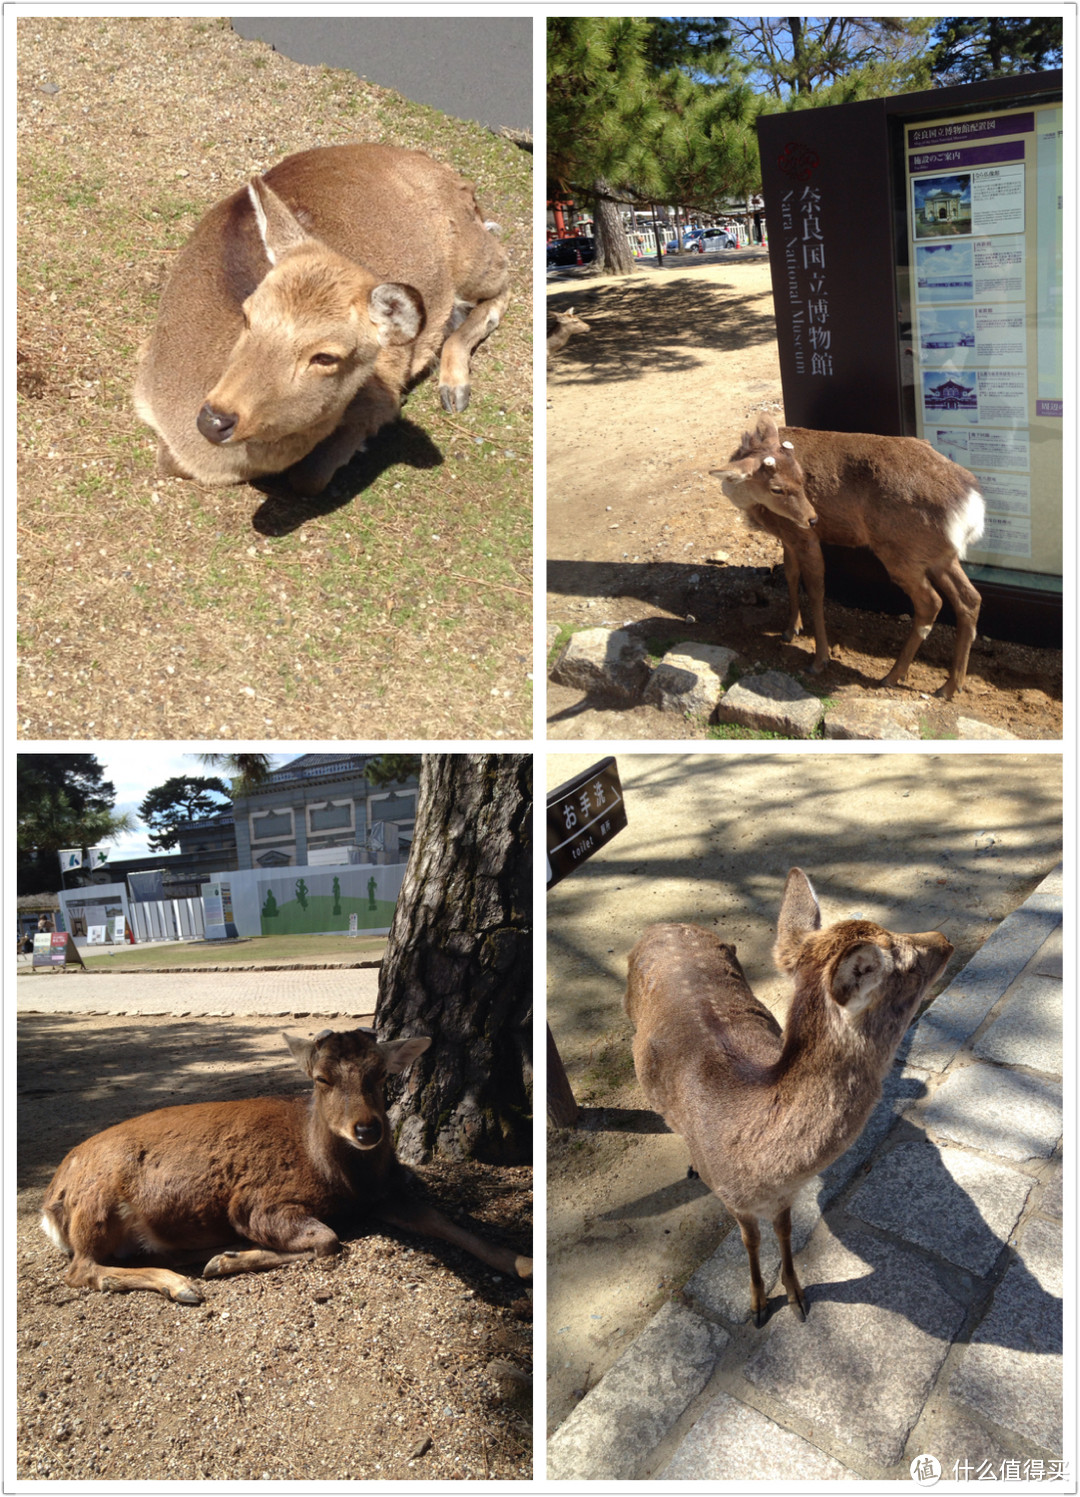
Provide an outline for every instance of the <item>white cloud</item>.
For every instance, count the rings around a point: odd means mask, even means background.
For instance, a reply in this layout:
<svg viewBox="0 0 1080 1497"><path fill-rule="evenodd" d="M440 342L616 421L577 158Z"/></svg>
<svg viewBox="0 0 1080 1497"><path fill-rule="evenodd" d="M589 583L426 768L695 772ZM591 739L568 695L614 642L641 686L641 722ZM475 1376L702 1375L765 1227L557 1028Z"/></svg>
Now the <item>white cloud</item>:
<svg viewBox="0 0 1080 1497"><path fill-rule="evenodd" d="M137 824L133 832L121 835L115 842L108 844L112 858L149 856L148 830L138 818L138 807L149 791L174 776L185 775L196 777L212 776L216 771L203 765L194 752L186 753L136 742L100 743L94 749L106 780L114 783L116 794L116 812L129 812ZM271 762L281 762L285 756L274 755Z"/></svg>

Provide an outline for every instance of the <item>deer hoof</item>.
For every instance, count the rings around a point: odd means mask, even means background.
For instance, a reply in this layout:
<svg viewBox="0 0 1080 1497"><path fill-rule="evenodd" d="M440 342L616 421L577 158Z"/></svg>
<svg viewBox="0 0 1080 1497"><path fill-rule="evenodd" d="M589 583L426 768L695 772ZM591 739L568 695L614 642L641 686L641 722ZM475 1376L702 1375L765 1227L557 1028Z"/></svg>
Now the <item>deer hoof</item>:
<svg viewBox="0 0 1080 1497"><path fill-rule="evenodd" d="M454 386L446 385L440 385L439 390L440 401L444 410L450 414L461 414L470 403L471 389L469 385Z"/></svg>
<svg viewBox="0 0 1080 1497"><path fill-rule="evenodd" d="M228 1260L237 1259L240 1255L237 1251L224 1251L213 1257L204 1267L201 1275L205 1278L213 1278L226 1276L235 1271Z"/></svg>
<svg viewBox="0 0 1080 1497"><path fill-rule="evenodd" d="M518 1277L524 1280L531 1280L533 1275L533 1261L531 1257L516 1256L514 1265L515 1271Z"/></svg>
<svg viewBox="0 0 1080 1497"><path fill-rule="evenodd" d="M194 1284L189 1282L182 1287L174 1291L170 1296L174 1301L183 1304L193 1305L203 1303L204 1297Z"/></svg>

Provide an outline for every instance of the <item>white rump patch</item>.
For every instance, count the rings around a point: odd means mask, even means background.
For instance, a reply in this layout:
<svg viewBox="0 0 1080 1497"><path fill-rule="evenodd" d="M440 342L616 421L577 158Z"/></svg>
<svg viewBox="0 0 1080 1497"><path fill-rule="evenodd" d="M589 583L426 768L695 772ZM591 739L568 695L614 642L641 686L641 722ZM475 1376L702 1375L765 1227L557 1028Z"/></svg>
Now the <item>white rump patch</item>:
<svg viewBox="0 0 1080 1497"><path fill-rule="evenodd" d="M946 531L949 541L961 559L965 556L967 547L976 544L983 536L985 525L985 504L982 494L977 490L973 489L968 491L957 510L950 516L946 526Z"/></svg>
<svg viewBox="0 0 1080 1497"><path fill-rule="evenodd" d="M71 1256L72 1251L53 1218L43 1211L40 1221L41 1229L53 1244L57 1248L68 1256Z"/></svg>

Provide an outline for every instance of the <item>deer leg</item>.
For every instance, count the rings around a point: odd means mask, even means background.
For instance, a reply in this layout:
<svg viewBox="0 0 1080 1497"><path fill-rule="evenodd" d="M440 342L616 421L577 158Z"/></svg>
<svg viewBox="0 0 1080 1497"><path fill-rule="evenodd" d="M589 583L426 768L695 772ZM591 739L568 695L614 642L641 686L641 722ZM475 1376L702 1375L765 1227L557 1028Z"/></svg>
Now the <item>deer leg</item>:
<svg viewBox="0 0 1080 1497"><path fill-rule="evenodd" d="M217 1278L244 1272L271 1269L300 1259L333 1254L340 1249L339 1239L331 1228L300 1206L280 1205L253 1211L247 1222L235 1221L233 1225L239 1234L257 1245L252 1248L222 1251L203 1267L203 1278Z"/></svg>
<svg viewBox="0 0 1080 1497"><path fill-rule="evenodd" d="M798 550L785 544L785 570L790 549L796 556L795 570L796 582L793 588L789 573L789 588L794 621L798 618L797 607L798 603L797 582L800 573L806 591L815 646L815 656L810 668L810 674L819 674L829 662L829 649L824 616L824 557L819 543L811 533L805 533L805 539L800 535L802 543Z"/></svg>
<svg viewBox="0 0 1080 1497"><path fill-rule="evenodd" d="M773 1220L773 1225L781 1250L781 1277L790 1304L797 1309L802 1319L806 1319L806 1307L803 1292L793 1262L791 1246L791 1215L790 1208L785 1208Z"/></svg>
<svg viewBox="0 0 1080 1497"><path fill-rule="evenodd" d="M787 642L791 642L799 632L801 623L799 587L800 577L800 567L797 552L785 543L783 549L784 568L789 597L789 621L782 634L783 639Z"/></svg>
<svg viewBox="0 0 1080 1497"><path fill-rule="evenodd" d="M751 1281L751 1307L756 1326L761 1327L767 1307L767 1296L762 1278L759 1259L760 1227L756 1217L734 1213L739 1227L743 1243L748 1255Z"/></svg>
<svg viewBox="0 0 1080 1497"><path fill-rule="evenodd" d="M195 1284L183 1275L167 1269L151 1267L118 1267L101 1265L89 1258L76 1256L65 1275L65 1280L71 1287L86 1287L103 1292L125 1292L142 1289L155 1291L176 1302L184 1304L198 1304L203 1302L204 1296Z"/></svg>
<svg viewBox="0 0 1080 1497"><path fill-rule="evenodd" d="M443 408L450 414L464 412L470 400L470 360L475 348L499 325L509 298L509 288L505 287L498 294L473 306L464 319L447 337L441 352L439 394Z"/></svg>
<svg viewBox="0 0 1080 1497"><path fill-rule="evenodd" d="M391 1202L380 1202L374 1209L380 1220L415 1233L446 1241L461 1248L500 1273L527 1279L532 1277L532 1259L490 1243L471 1231L454 1223L434 1208L420 1201L401 1199Z"/></svg>
<svg viewBox="0 0 1080 1497"><path fill-rule="evenodd" d="M911 631L893 666L879 684L892 686L902 682L920 646L930 633L941 607L941 598L924 572L903 571L889 567L889 575L908 595L911 600L913 609L913 622Z"/></svg>
<svg viewBox="0 0 1080 1497"><path fill-rule="evenodd" d="M970 650L976 636L976 626L981 604L981 597L966 575L958 558L954 557L947 565L931 572L933 578L953 609L956 617L956 637L953 658L949 677L938 693L947 701L962 690L965 681Z"/></svg>

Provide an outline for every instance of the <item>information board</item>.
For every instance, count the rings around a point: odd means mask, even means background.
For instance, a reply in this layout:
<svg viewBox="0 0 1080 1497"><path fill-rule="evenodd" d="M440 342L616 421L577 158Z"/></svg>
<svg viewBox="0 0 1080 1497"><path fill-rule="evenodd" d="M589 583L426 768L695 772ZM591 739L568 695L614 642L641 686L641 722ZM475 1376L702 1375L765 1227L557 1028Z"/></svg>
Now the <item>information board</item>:
<svg viewBox="0 0 1080 1497"><path fill-rule="evenodd" d="M68 966L84 967L83 961L74 940L71 935L65 932L39 933L34 936L34 946L32 960L32 968L61 969Z"/></svg>
<svg viewBox="0 0 1080 1497"><path fill-rule="evenodd" d="M981 547L968 551L968 562L1044 574L1062 574L1063 343L1062 106L1053 103L905 124L905 147L916 433L977 476L986 502L986 527Z"/></svg>

